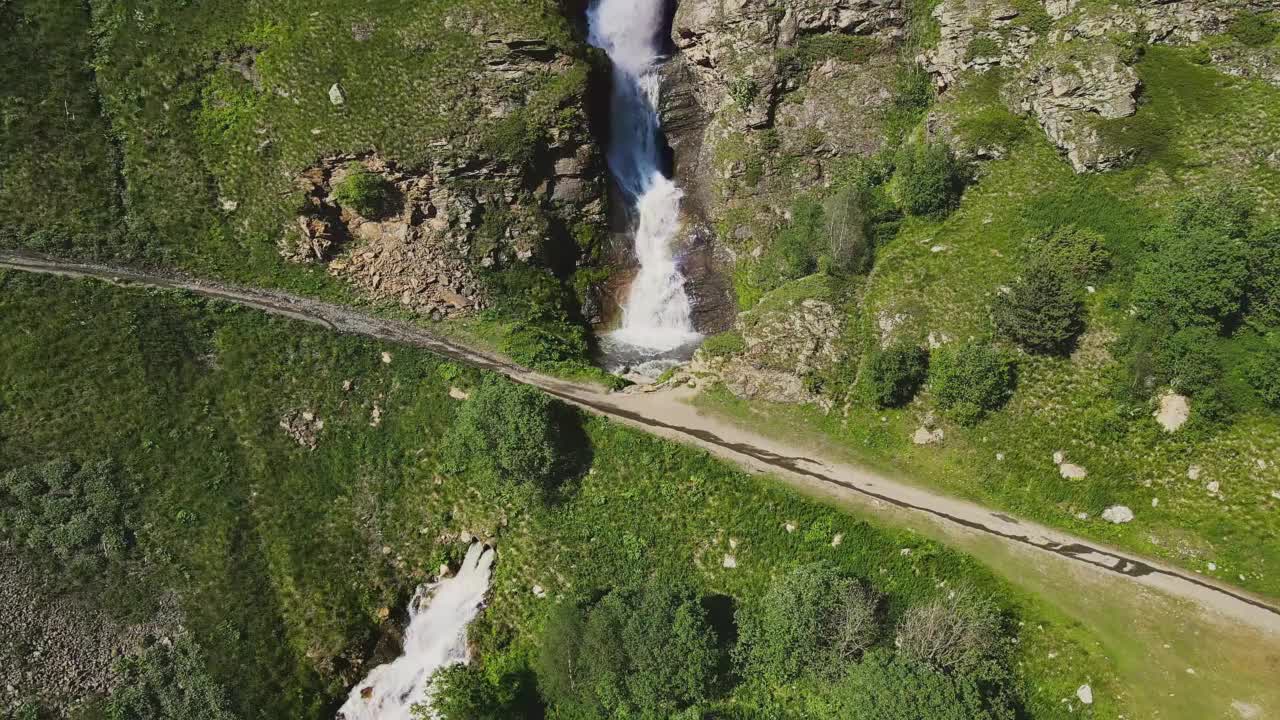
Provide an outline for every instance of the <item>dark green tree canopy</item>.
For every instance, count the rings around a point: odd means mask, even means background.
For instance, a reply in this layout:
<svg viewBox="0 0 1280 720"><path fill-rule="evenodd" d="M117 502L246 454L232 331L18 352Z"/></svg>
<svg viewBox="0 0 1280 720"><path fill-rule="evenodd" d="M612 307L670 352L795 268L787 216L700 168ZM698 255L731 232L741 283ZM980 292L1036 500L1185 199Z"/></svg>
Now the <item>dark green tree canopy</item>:
<svg viewBox="0 0 1280 720"><path fill-rule="evenodd" d="M1232 191L1219 191L1191 197L1178 204L1172 221L1156 233L1135 277L1134 302L1145 319L1166 322L1177 327L1196 325L1217 328L1241 312L1249 280L1248 245L1245 239L1249 232L1251 216L1247 200Z"/></svg>
<svg viewBox="0 0 1280 720"><path fill-rule="evenodd" d="M898 196L904 210L909 214L919 216L940 215L954 208L963 189L964 179L961 166L947 146L936 144L906 145L899 152L896 159L897 169Z"/></svg>
<svg viewBox="0 0 1280 720"><path fill-rule="evenodd" d="M560 474L566 470L567 457L561 441L566 431L563 421L569 411L540 390L489 375L462 406L445 440L444 463L447 469L455 471L471 468L480 470L498 489L525 488L540 494L553 489L559 484Z"/></svg>
<svg viewBox="0 0 1280 720"><path fill-rule="evenodd" d="M880 407L899 407L910 402L926 379L929 358L927 351L918 346L900 343L872 354L866 368L866 385L872 400Z"/></svg>
<svg viewBox="0 0 1280 720"><path fill-rule="evenodd" d="M774 581L758 605L740 608L738 615L740 637L734 655L747 673L760 677L773 685L782 685L809 673L829 674L838 672L874 643L879 633L877 614L878 596L854 579L841 576L833 566L823 563L800 566Z"/></svg>
<svg viewBox="0 0 1280 720"><path fill-rule="evenodd" d="M1012 394L1015 381L1015 367L1013 361L998 349L986 344L971 342L959 345L947 345L934 352L931 362L929 387L939 407L948 412L960 423L969 424L977 422L989 411L997 409L1005 404Z"/></svg>
<svg viewBox="0 0 1280 720"><path fill-rule="evenodd" d="M1064 353L1070 350L1084 326L1084 308L1079 285L1065 270L1050 261L1038 260L1032 263L1023 274L1014 281L1007 293L998 294L992 310L997 330L1027 350L1036 353Z"/></svg>
<svg viewBox="0 0 1280 720"><path fill-rule="evenodd" d="M537 676L544 699L564 717L587 719L622 717L661 720L708 699L712 694L720 659L716 631L711 627L698 597L689 589L656 578L637 591L613 591L584 611L568 605L554 611L544 631L542 649L537 659Z"/></svg>
<svg viewBox="0 0 1280 720"><path fill-rule="evenodd" d="M822 716L832 718L855 718L859 720L1011 720L1016 717L1015 708L1005 695L984 692L982 684L972 676L943 673L924 665L907 661L880 648L871 652L828 692L828 710Z"/></svg>

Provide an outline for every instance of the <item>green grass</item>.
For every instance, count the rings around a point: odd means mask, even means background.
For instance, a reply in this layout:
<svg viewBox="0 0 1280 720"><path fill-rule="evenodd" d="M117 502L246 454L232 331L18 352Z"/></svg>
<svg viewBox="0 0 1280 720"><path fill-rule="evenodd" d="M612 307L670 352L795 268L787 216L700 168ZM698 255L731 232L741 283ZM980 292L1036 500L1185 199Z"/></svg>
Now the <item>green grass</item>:
<svg viewBox="0 0 1280 720"><path fill-rule="evenodd" d="M139 592L110 594L115 612L143 618L157 587L177 591L189 628L206 652L212 677L227 689L241 718L323 717L362 671L350 663L363 659L385 627L378 610L401 607L410 588L460 547L448 539L461 529L497 537L500 557L490 606L474 635L482 653L496 661L529 653L550 604L530 592L537 583L552 596L578 597L665 571L680 573L707 593L728 593L745 602L759 595L775 574L802 562L825 559L887 592L889 618L936 591L939 582L969 582L998 593L1004 608L1025 624L1015 649L1023 699L1034 718L1068 718L1061 702L1087 676L1101 695L1093 717L1123 715L1109 661L1075 628L962 555L908 532L881 529L693 451L593 418L584 422L592 463L558 507L532 513L479 497L467 479L437 475L438 442L456 411L449 387L471 387L480 376L419 351L348 337L174 294L137 292L9 273L0 278L0 470L59 457L116 459L136 491L139 562L131 574ZM325 421L314 451L299 446L278 426L282 415L305 409ZM1070 664L1071 672L1054 671L1041 660L1051 652ZM721 568L723 554L734 553L738 568Z"/></svg>

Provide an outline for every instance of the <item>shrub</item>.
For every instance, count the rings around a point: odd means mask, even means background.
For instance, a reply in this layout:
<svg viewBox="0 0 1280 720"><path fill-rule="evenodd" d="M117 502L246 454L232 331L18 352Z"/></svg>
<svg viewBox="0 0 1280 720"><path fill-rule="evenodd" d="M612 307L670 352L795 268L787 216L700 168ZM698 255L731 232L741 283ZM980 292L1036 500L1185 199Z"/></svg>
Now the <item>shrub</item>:
<svg viewBox="0 0 1280 720"><path fill-rule="evenodd" d="M734 330L729 330L711 336L705 339L700 349L711 357L725 357L742 352L747 348L742 334Z"/></svg>
<svg viewBox="0 0 1280 720"><path fill-rule="evenodd" d="M484 479L495 483L495 489L528 488L539 494L557 486L558 473L564 470L566 458L560 442L565 432L562 426L563 410L549 396L534 388L494 376L488 376L461 407L444 440L444 466L455 474L475 469Z"/></svg>
<svg viewBox="0 0 1280 720"><path fill-rule="evenodd" d="M1160 231L1139 266L1134 285L1134 302L1145 318L1164 320L1178 327L1203 325L1216 328L1241 311L1249 276L1247 246L1244 239L1249 230L1249 212L1247 204L1231 191L1196 196L1179 204L1172 222Z"/></svg>
<svg viewBox="0 0 1280 720"><path fill-rule="evenodd" d="M430 713L424 708L415 710L415 716L424 720L519 720L530 716L521 705L519 696L520 678L504 677L498 682L491 681L484 671L476 664L454 664L441 669L433 676L434 690L430 703Z"/></svg>
<svg viewBox="0 0 1280 720"><path fill-rule="evenodd" d="M1248 287L1248 308L1250 316L1265 326L1280 327L1280 225L1251 235L1248 242L1247 259L1249 276Z"/></svg>
<svg viewBox="0 0 1280 720"><path fill-rule="evenodd" d="M991 346L974 343L968 343L961 345L948 345L935 351L931 358L929 386L939 407L951 413L952 417L963 424L973 424L982 418L986 412L997 409L1005 404L1011 396L1015 380L1014 363L999 350Z"/></svg>
<svg viewBox="0 0 1280 720"><path fill-rule="evenodd" d="M125 658L117 668L119 683L107 702L106 720L233 720L234 716L230 711L225 691L208 676L198 647L188 639L179 639L170 649L158 644L144 649L140 654Z"/></svg>
<svg viewBox="0 0 1280 720"><path fill-rule="evenodd" d="M911 663L895 657L886 650L877 650L870 653L827 693L830 709L823 717L865 720L1011 720L1016 716L1015 707L1006 694L969 676L943 673L926 666Z"/></svg>
<svg viewBox="0 0 1280 720"><path fill-rule="evenodd" d="M1261 13L1244 13L1233 19L1228 26L1228 33L1243 45L1250 47L1260 47L1272 43L1280 32L1280 23L1276 22L1272 15Z"/></svg>
<svg viewBox="0 0 1280 720"><path fill-rule="evenodd" d="M709 697L719 661L716 636L697 597L688 589L655 578L637 592L612 591L584 613L571 606L555 611L543 634L543 649L537 657L538 682L547 701L566 716L585 718L629 717L662 720Z"/></svg>
<svg viewBox="0 0 1280 720"><path fill-rule="evenodd" d="M101 570L105 565L122 563L127 553L131 536L125 520L126 499L117 477L117 469L112 463L103 461L77 466L69 461L53 461L12 470L0 476L0 533L10 538L17 546L52 558L75 578L84 579Z"/></svg>
<svg viewBox="0 0 1280 720"><path fill-rule="evenodd" d="M962 588L923 604L911 607L904 614L898 628L896 643L899 652L904 658L929 665L941 670L966 672L976 669L983 661L994 658L1000 649L1003 635L1002 621L997 606L991 597L983 595L972 589Z"/></svg>
<svg viewBox="0 0 1280 720"><path fill-rule="evenodd" d="M1110 267L1110 255L1104 247L1104 238L1099 234L1086 228L1080 228L1073 225L1065 225L1057 228L1031 241L1028 250L1032 255L1045 258L1073 278L1083 281L1099 276Z"/></svg>
<svg viewBox="0 0 1280 720"><path fill-rule="evenodd" d="M786 684L807 673L839 673L872 645L878 635L876 594L853 579L840 576L835 568L823 562L800 567L775 580L757 607L744 607L737 612L740 635L735 655L746 672L756 675L774 685Z"/></svg>
<svg viewBox="0 0 1280 720"><path fill-rule="evenodd" d="M1219 339L1213 331L1202 327L1191 327L1182 329L1162 339L1157 346L1155 359L1160 379L1177 391L1189 395L1196 395L1207 389L1215 388L1222 378L1224 365Z"/></svg>
<svg viewBox="0 0 1280 720"><path fill-rule="evenodd" d="M949 148L941 144L906 145L897 154L897 190L900 203L907 213L918 216L941 215L955 207L963 187L963 179L960 166Z"/></svg>
<svg viewBox="0 0 1280 720"><path fill-rule="evenodd" d="M393 201L395 190L392 184L380 175L363 169L357 164L353 164L349 173L335 189L334 194L339 204L354 211L360 216L370 219L380 219L392 210Z"/></svg>
<svg viewBox="0 0 1280 720"><path fill-rule="evenodd" d="M823 250L824 240L824 212L821 204L808 198L801 198L794 203L791 210L791 220L769 246L767 258L774 268L777 276L783 283L813 274L818 268L818 259Z"/></svg>
<svg viewBox="0 0 1280 720"><path fill-rule="evenodd" d="M1251 358L1247 371L1249 382L1262 400L1271 407L1280 409L1280 333L1272 332L1265 337L1263 351Z"/></svg>
<svg viewBox="0 0 1280 720"><path fill-rule="evenodd" d="M1039 353L1061 353L1069 350L1084 326L1083 317L1084 309L1079 287L1075 281L1056 265L1044 260L1034 261L1023 275L1013 282L1008 292L997 295L993 310L996 327L1003 334L1027 350Z"/></svg>
<svg viewBox="0 0 1280 720"><path fill-rule="evenodd" d="M880 407L900 407L911 401L926 378L929 358L926 350L917 346L906 344L898 344L871 354L866 370L866 384L872 400Z"/></svg>

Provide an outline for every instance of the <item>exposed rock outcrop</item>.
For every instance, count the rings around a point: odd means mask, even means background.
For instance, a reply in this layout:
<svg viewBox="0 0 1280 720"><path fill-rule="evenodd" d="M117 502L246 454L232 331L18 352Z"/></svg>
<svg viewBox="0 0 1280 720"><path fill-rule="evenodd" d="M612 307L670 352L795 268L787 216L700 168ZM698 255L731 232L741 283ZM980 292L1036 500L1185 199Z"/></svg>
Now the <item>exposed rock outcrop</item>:
<svg viewBox="0 0 1280 720"><path fill-rule="evenodd" d="M1026 79L1021 109L1032 114L1046 134L1066 155L1076 172L1107 169L1120 165L1129 155L1129 149L1108 144L1103 138L1095 119L1112 120L1132 116L1137 110L1136 100L1140 85L1137 72L1120 59L1115 47L1097 47L1082 59L1050 55L1033 63L1024 71Z"/></svg>
<svg viewBox="0 0 1280 720"><path fill-rule="evenodd" d="M438 319L486 308L491 300L482 277L485 270L522 262L551 266L566 262L564 248L572 246L581 228L604 226L605 171L600 151L586 124L586 97L572 94L558 100L560 117L573 118L543 128L536 138L527 131L505 142L484 139L498 130L471 128L438 142L422 164L408 168L375 152L324 156L294 179L306 202L280 241L281 254L292 261L325 263L331 274L347 279L372 299L395 302L408 309ZM496 124L524 110L534 92L551 78L574 70L576 61L542 39L491 34L484 43L486 57L483 77L476 80L476 99ZM362 215L360 209L342 201L338 189L349 174L370 173L390 189L388 206L374 218Z"/></svg>

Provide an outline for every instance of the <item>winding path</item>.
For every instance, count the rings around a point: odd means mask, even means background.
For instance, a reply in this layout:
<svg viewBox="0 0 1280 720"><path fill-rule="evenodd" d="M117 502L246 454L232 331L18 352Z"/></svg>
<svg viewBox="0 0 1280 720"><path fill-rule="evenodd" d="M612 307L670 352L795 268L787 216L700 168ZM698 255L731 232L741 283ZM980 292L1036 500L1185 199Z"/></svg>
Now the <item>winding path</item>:
<svg viewBox="0 0 1280 720"><path fill-rule="evenodd" d="M1275 602L1171 566L1098 544L1040 524L1020 520L978 505L895 480L865 469L808 456L804 451L699 412L686 402L693 390L644 393L611 393L591 385L568 382L528 370L503 358L439 336L422 326L374 317L346 307L266 290L245 288L142 271L55 259L16 251L0 250L0 269L76 278L92 278L123 286L177 290L257 309L275 315L320 325L335 332L356 334L417 347L539 388L571 404L666 438L698 446L756 472L774 474L798 485L825 490L871 506L884 505L919 514L945 526L949 532L990 537L1068 561L1081 568L1152 588L1196 605L1209 614L1241 623L1280 642L1280 607Z"/></svg>

